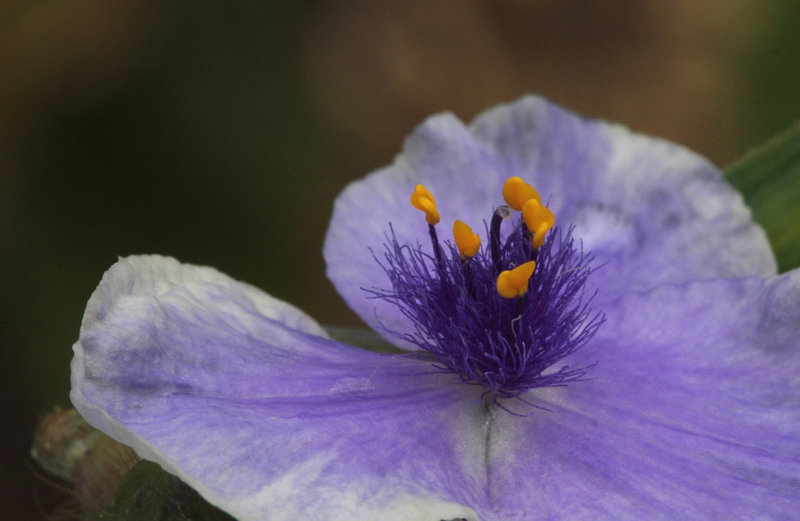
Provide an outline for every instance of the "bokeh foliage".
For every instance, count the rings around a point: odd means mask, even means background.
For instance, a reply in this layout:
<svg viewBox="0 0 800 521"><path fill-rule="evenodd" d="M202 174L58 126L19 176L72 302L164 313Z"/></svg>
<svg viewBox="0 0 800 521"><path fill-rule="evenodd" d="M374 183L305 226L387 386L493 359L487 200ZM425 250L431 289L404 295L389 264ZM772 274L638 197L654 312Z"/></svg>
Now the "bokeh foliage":
<svg viewBox="0 0 800 521"><path fill-rule="evenodd" d="M781 272L800 266L800 123L795 125L749 153L726 169L727 178L743 195L756 221L764 227L777 258Z"/></svg>

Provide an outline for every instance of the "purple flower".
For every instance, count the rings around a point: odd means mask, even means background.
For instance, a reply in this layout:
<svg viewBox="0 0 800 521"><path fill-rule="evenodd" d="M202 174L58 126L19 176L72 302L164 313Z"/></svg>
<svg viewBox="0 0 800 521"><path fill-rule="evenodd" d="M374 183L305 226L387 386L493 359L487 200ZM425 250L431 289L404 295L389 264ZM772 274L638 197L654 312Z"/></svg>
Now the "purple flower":
<svg viewBox="0 0 800 521"><path fill-rule="evenodd" d="M467 127L448 113L432 117L416 129L393 164L349 186L337 200L324 248L330 278L350 306L369 324L409 355L371 353L328 339L324 330L301 311L216 271L154 256L128 257L111 267L88 303L72 365L72 403L89 422L186 481L212 503L242 520L556 520L797 519L800 499L800 271L778 275L768 243L739 197L710 163L677 145L631 133L622 127L578 117L534 96L485 112ZM502 206L504 181L517 175L536 188L557 222L548 232L547 214L531 226ZM475 253L450 239L449 225L457 218L477 230L483 244ZM418 184L430 191L416 193L415 211L408 198ZM523 266L502 284L499 273ZM467 244L478 240L462 229Z"/></svg>

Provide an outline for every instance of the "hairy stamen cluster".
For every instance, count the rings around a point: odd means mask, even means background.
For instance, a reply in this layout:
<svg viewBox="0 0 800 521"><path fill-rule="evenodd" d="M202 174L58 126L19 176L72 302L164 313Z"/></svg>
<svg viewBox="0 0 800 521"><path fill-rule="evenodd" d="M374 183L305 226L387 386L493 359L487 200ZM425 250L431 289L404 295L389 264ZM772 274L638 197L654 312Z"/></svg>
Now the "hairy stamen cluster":
<svg viewBox="0 0 800 521"><path fill-rule="evenodd" d="M434 254L425 253L420 245L399 244L391 225L383 258L377 260L391 281L391 289L368 289L371 295L395 304L414 325L414 331L392 333L428 352L435 369L453 374L463 382L484 387L494 398L514 398L533 388L564 385L584 378L590 367L555 366L557 362L580 348L593 336L604 320L602 313L593 313L589 305L594 295L585 295L585 284L592 271L590 264L593 257L576 244L573 235L574 227L550 230L545 241L538 239L522 219L517 219L506 240L501 240L500 223L511 209L501 206L487 230L491 246L478 249L473 239L468 256L461 244L439 243L433 225L428 222ZM513 291L504 296L500 279L518 266L523 275L513 274Z"/></svg>

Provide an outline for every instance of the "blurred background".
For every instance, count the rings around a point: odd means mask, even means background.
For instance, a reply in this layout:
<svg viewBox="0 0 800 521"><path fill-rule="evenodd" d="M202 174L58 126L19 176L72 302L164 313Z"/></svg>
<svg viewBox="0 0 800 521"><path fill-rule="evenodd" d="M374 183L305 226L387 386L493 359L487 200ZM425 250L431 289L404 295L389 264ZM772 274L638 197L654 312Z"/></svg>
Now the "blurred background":
<svg viewBox="0 0 800 521"><path fill-rule="evenodd" d="M392 160L407 133L428 114L449 109L467 121L488 106L534 91L586 115L620 121L637 130L686 144L723 166L800 117L800 3L793 1L641 2L637 0L269 1L0 0L0 430L0 502L3 519L40 519L47 508L46 489L28 456L35 421L57 405L68 406L69 362L86 300L107 268L120 255L161 252L191 263L211 265L299 306L325 324L357 325L325 277L321 248L333 200L346 183Z"/></svg>

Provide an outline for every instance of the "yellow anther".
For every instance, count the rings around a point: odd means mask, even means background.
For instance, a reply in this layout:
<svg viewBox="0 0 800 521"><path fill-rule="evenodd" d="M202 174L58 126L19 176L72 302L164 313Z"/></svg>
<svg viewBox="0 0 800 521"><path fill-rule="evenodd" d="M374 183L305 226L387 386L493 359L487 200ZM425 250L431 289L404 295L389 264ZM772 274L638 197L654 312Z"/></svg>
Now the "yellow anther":
<svg viewBox="0 0 800 521"><path fill-rule="evenodd" d="M533 235L532 245L536 248L540 248L544 242L546 234L554 225L555 221L554 214L545 206L535 199L531 199L525 203L522 209L522 217L528 229Z"/></svg>
<svg viewBox="0 0 800 521"><path fill-rule="evenodd" d="M496 285L498 293L504 298L509 298L521 297L527 292L530 279L534 272L536 264L535 261L529 261L518 266L510 270L502 271L499 275L497 279Z"/></svg>
<svg viewBox="0 0 800 521"><path fill-rule="evenodd" d="M504 184L502 193L505 200L508 205L515 210L521 211L524 205L528 200L533 199L540 201L540 197L537 191L517 175L506 180Z"/></svg>
<svg viewBox="0 0 800 521"><path fill-rule="evenodd" d="M415 191L411 194L410 201L414 208L425 212L427 222L432 225L437 224L440 220L440 216L433 196L427 188L420 184L415 187Z"/></svg>
<svg viewBox="0 0 800 521"><path fill-rule="evenodd" d="M473 257L479 250L481 241L479 236L473 232L469 226L460 220L455 220L453 226L453 234L456 245L460 253L462 259Z"/></svg>

